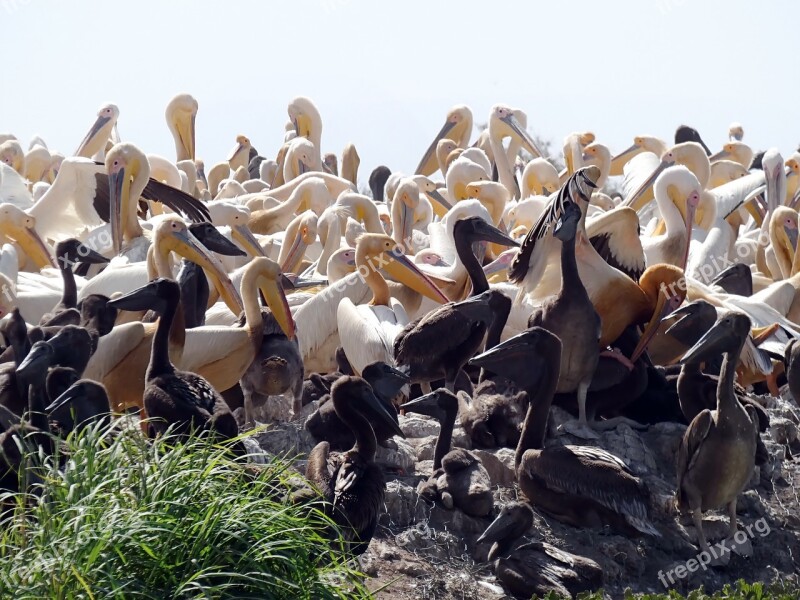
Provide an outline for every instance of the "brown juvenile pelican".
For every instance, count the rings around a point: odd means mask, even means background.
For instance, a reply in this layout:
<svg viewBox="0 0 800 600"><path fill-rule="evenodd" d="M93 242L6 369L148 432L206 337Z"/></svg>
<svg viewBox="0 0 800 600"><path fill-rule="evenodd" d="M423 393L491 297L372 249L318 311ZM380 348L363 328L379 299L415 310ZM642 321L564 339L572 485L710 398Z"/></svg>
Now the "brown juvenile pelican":
<svg viewBox="0 0 800 600"><path fill-rule="evenodd" d="M169 332L180 302L180 289L177 283L165 278L159 278L136 290L113 300L109 304L122 310L153 310L161 314L153 339L150 360L146 372L143 402L146 413L151 419L151 431L156 434L165 432L170 425L176 425L175 433L187 434L192 430L208 430L216 432L223 440L237 437L239 433L237 424L228 406L217 391L202 377L194 373L176 370L169 357L168 342Z"/></svg>
<svg viewBox="0 0 800 600"><path fill-rule="evenodd" d="M350 552L357 556L365 552L374 534L383 504L385 491L385 479L382 471L374 462L377 445L375 435L364 413L368 411L381 418L386 426L393 427L395 434L404 437L403 432L363 378L345 375L332 386L331 395L333 404L338 416L352 431L356 439L354 446L348 451L331 453L329 442L320 442L309 454L306 470L306 477L321 493L326 503L326 511L339 526L350 543Z"/></svg>
<svg viewBox="0 0 800 600"><path fill-rule="evenodd" d="M16 375L27 398L27 421L13 419L12 411L3 411L4 415L14 420L0 435L0 489L15 492L22 491L19 484L25 479L20 476L26 467L23 452L39 447L47 454L52 453L53 446L45 410L45 386L47 371L53 359L54 348L47 342L41 341L35 343L26 357L17 368Z"/></svg>
<svg viewBox="0 0 800 600"><path fill-rule="evenodd" d="M288 339L269 309L262 308L263 336L259 349L253 361L240 380L244 398L245 423L255 424L255 410L259 407L264 407L271 404L270 397L290 393L293 401L292 410L294 415L298 414L302 406L302 392L304 369L297 338ZM267 412L270 419L282 414L280 410L274 411L271 405ZM243 325L243 318L238 322Z"/></svg>
<svg viewBox="0 0 800 600"><path fill-rule="evenodd" d="M514 380L529 393L529 405L515 460L519 487L533 506L546 512L559 520L577 527L594 527L608 525L627 534L639 532L655 535L660 535L649 522L647 488L626 466L619 458L599 448L571 445L544 447L549 409L557 385L562 343L555 335L540 327L533 327L473 359L470 364L484 367Z"/></svg>
<svg viewBox="0 0 800 600"><path fill-rule="evenodd" d="M583 592L592 591L602 587L603 575L602 568L593 560L564 551L545 542L533 542L523 537L533 524L533 512L530 506L523 502L511 502L503 507L497 517L478 539L477 543L493 543L487 559L494 564L495 575L506 591L515 597L527 600L533 597L543 597L553 592L557 597L572 598Z"/></svg>
<svg viewBox="0 0 800 600"><path fill-rule="evenodd" d="M61 272L63 283L63 289L61 301L56 305L52 312L44 315L40 320L39 324L44 326L63 325L69 324L76 325L80 324L80 313L77 309L77 289L72 266L79 263L86 264L100 264L109 262L107 258L82 244L79 240L71 238L57 243L55 249L55 254L58 268Z"/></svg>
<svg viewBox="0 0 800 600"><path fill-rule="evenodd" d="M389 439L394 436L398 422L396 409L393 401L404 386L410 381L407 375L385 363L379 361L364 368L362 376L370 385L376 397L393 417L394 425L385 427L383 420L369 412L365 415L369 420L378 443L382 445ZM326 395L320 402L319 407L305 422L305 427L317 441L328 441L333 450L344 450L350 448L355 442L355 437L352 432L341 420L336 411L330 395ZM320 386L326 386L323 378L317 380ZM334 381L327 385L328 393L338 377Z"/></svg>
<svg viewBox="0 0 800 600"><path fill-rule="evenodd" d="M734 390L735 369L750 329L750 320L746 315L734 312L722 317L684 356L682 363L695 362L724 352L724 358L717 391L717 410L703 410L693 419L684 435L678 455L676 502L678 509L691 511L701 549L713 557L711 565L727 564L730 558L729 552L712 552L705 538L702 523L702 511L727 507L729 513L731 542L737 532L736 504L738 494L743 490L753 473L758 432L757 417L752 407L744 407L737 400ZM736 547L737 552L744 555L752 553L751 543L747 539Z"/></svg>
<svg viewBox="0 0 800 600"><path fill-rule="evenodd" d="M704 410L715 410L717 403L717 391L720 377L703 372L701 368L702 360L684 360L677 381L677 388L680 407L687 423L691 423L698 414ZM716 310L710 305L701 300L682 307L666 318L681 317L665 333L686 340L691 339L694 343L686 345L692 348L702 335L710 330L716 320ZM759 432L764 432L769 426L769 416L762 406L748 397L745 389L734 382L734 391L739 402L746 408L757 416ZM768 457L768 452L759 435L757 442L756 464L763 464Z"/></svg>
<svg viewBox="0 0 800 600"><path fill-rule="evenodd" d="M63 425L65 433L75 429L80 429L102 418L110 417L110 408L108 396L103 385L87 379L77 381L70 386L61 394L53 399L46 409L50 417Z"/></svg>
<svg viewBox="0 0 800 600"><path fill-rule="evenodd" d="M462 448L450 450L453 430L459 407L459 400L457 396L443 387L431 393L420 397L401 406L407 412L415 412L436 418L440 425L440 432L437 438L433 461L433 472L428 481L421 482L418 489L421 496L433 501L438 500L448 509L456 508L473 517L485 517L493 510L493 500L489 475L478 458L470 452Z"/></svg>
<svg viewBox="0 0 800 600"><path fill-rule="evenodd" d="M472 248L475 242L488 242L515 247L517 243L480 217L470 217L456 222L453 231L456 250L471 280L473 297L462 302L446 304L409 323L395 338L394 351L396 364L408 368L412 383L423 383L429 392L430 382L444 378L447 389L454 391L456 377L464 365L480 347L489 326L501 318L503 327L511 308L509 299L499 292L490 290L486 276Z"/></svg>
<svg viewBox="0 0 800 600"><path fill-rule="evenodd" d="M564 429L577 436L591 439L598 436L588 428L586 409L586 396L600 357L599 344L601 332L600 318L595 310L578 273L575 255L576 239L581 213L579 205L571 201L565 203L552 235L562 242L561 255L562 285L558 295L548 300L528 318L528 327L541 326L554 334L561 340L562 348L560 370L556 392L569 392L577 389L579 416L578 424L572 422L564 424Z"/></svg>

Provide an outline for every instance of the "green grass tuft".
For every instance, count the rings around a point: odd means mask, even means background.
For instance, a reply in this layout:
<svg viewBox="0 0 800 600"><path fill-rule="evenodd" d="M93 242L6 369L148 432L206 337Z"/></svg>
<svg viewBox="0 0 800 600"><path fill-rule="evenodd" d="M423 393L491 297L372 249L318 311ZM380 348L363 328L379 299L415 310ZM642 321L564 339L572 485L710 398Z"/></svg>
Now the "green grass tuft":
<svg viewBox="0 0 800 600"><path fill-rule="evenodd" d="M290 489L286 463L274 460L256 478L245 476L241 466L231 461L226 450L200 437L172 446L169 436L148 444L136 430L113 437L107 427L95 426L65 440L69 459L59 471L49 459L37 469L41 483L23 506L8 510L0 522L0 598L34 599L49 598L159 598L363 598L369 596L352 564L322 536L334 526L319 511L283 502Z"/></svg>

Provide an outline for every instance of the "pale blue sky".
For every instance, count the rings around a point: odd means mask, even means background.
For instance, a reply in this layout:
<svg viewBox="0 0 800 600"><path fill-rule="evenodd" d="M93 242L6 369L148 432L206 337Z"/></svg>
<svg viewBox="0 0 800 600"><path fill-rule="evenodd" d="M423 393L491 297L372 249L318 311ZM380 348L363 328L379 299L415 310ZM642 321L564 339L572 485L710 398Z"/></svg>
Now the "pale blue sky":
<svg viewBox="0 0 800 600"><path fill-rule="evenodd" d="M651 0L552 2L369 2L365 0L301 0L289 2L136 1L70 2L51 0L0 0L0 39L4 50L0 94L0 132L12 132L26 143L36 133L53 149L73 153L105 101L120 106L119 135L150 152L174 158L174 146L163 116L166 104L175 93L189 92L199 100L197 154L209 165L225 158L240 132L248 135L262 155L274 156L282 140L287 104L296 94L312 97L323 117L322 151L340 153L346 142L354 142L361 157L361 182L376 164L386 164L393 170L412 171L452 105L462 103L471 106L477 122L485 122L492 104L503 102L527 111L530 129L558 144L572 130L591 130L615 152L627 147L635 134L653 134L669 140L680 122L696 126L714 151L724 142L730 121L743 123L746 141L757 150L776 145L786 156L800 143L800 84L795 41L800 5L787 1Z"/></svg>

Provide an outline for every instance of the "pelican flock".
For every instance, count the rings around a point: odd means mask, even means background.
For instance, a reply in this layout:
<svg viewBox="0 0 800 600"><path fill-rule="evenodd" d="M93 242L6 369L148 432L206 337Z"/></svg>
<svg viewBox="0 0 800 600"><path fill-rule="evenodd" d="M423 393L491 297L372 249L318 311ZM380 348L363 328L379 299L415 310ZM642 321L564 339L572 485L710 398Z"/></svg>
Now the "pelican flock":
<svg viewBox="0 0 800 600"><path fill-rule="evenodd" d="M62 155L37 138L28 150L11 134L0 142L0 330L3 334L0 394L5 491L17 493L24 463L14 451L14 435L49 429L48 418L77 426L91 418L139 415L144 437L206 429L247 461L260 453L300 456L309 488L289 501L324 500L326 512L345 533L344 553L364 554L374 538L391 539L383 515L402 486L434 516L463 512L462 542L492 578L486 590L526 598L551 591L568 596L613 583L602 548L556 547L552 542L589 530L626 540L645 555L666 542L687 560L699 552L715 570L757 559L761 541L752 535L753 512L736 512L744 492L780 478L779 459L798 451L800 288L798 152L786 158L774 147L757 154L736 122L715 152L692 127L678 126L673 140L636 134L630 147L615 154L591 131L566 134L562 155L544 156L524 110L503 104L493 106L481 133L468 105L451 107L434 139L421 139L409 158L417 171L403 174L380 164L366 178L355 145L325 153L322 111L305 96L289 101L285 139L262 140L231 132L235 144L218 164L203 163L195 140L201 103L187 93L172 98L165 112L176 155L163 158L120 138L116 124L125 122L125 105L103 104L83 139ZM263 424L301 430L289 447L272 447L268 433L256 452L238 436ZM728 521L724 532L703 521L704 513L721 509ZM523 538L533 525L551 531L547 543ZM50 436L30 438L52 454ZM672 451L647 447L666 436ZM778 435L769 425L778 415L782 424Z"/></svg>

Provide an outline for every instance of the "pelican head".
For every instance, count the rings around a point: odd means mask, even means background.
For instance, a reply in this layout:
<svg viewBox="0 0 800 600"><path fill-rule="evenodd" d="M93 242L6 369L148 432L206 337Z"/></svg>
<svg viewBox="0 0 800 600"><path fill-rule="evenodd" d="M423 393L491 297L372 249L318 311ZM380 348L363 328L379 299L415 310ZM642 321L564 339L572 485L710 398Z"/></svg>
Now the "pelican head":
<svg viewBox="0 0 800 600"><path fill-rule="evenodd" d="M441 304L449 301L431 280L403 253L403 249L388 235L367 233L363 235L357 240L356 251L356 260L357 270L365 279L378 270L382 269L395 280L405 285L415 291Z"/></svg>
<svg viewBox="0 0 800 600"><path fill-rule="evenodd" d="M90 158L96 154L105 147L119 116L119 110L117 106L113 104L107 104L99 109L96 120L74 154L86 158Z"/></svg>
<svg viewBox="0 0 800 600"><path fill-rule="evenodd" d="M283 274L277 262L265 257L258 257L253 259L247 268L243 277L242 287L246 288L244 277L255 277L257 286L283 332L290 340L294 338L296 327L282 286Z"/></svg>
<svg viewBox="0 0 800 600"><path fill-rule="evenodd" d="M249 162L249 154L251 146L251 143L248 137L240 134L236 138L236 145L232 150L227 159L230 166L235 170L239 164L243 164L246 166Z"/></svg>
<svg viewBox="0 0 800 600"><path fill-rule="evenodd" d="M29 215L13 204L3 203L0 207L0 233L14 240L35 264L39 269L56 266L53 261L51 252L36 230L36 219Z"/></svg>
<svg viewBox="0 0 800 600"><path fill-rule="evenodd" d="M308 210L295 217L287 226L283 243L280 254L279 261L282 271L289 273L299 273L298 269L308 247L316 241L318 230L318 217L313 211Z"/></svg>
<svg viewBox="0 0 800 600"><path fill-rule="evenodd" d="M297 97L290 102L287 109L288 115L298 137L306 137L316 144L321 136L322 119L318 110L314 103L309 98L303 97Z"/></svg>
<svg viewBox="0 0 800 600"><path fill-rule="evenodd" d="M10 139L0 144L0 162L7 164L19 174L24 177L25 175L25 154L20 143L16 140Z"/></svg>
<svg viewBox="0 0 800 600"><path fill-rule="evenodd" d="M542 153L526 129L527 123L527 116L523 111L501 104L497 104L492 107L489 123L490 135L497 133L501 139L509 136L514 137L521 141L523 147L535 157L541 157Z"/></svg>
<svg viewBox="0 0 800 600"><path fill-rule="evenodd" d="M446 139L451 140L452 146L442 156L446 156L456 148L466 146L472 129L473 117L471 110L466 105L458 105L453 107L448 111L445 121L440 130L425 152L414 174L429 175L435 171L436 165L433 160L435 156L440 165L444 163L439 160L439 144Z"/></svg>
<svg viewBox="0 0 800 600"><path fill-rule="evenodd" d="M742 125L737 122L733 122L729 127L728 136L729 134L729 140L734 141L740 141L743 139L744 133Z"/></svg>
<svg viewBox="0 0 800 600"><path fill-rule="evenodd" d="M741 348L750 333L751 325L750 319L747 315L737 312L730 312L719 319L682 358L680 363L684 364L698 362L726 352L731 352Z"/></svg>
<svg viewBox="0 0 800 600"><path fill-rule="evenodd" d="M739 163L746 168L749 168L754 155L753 150L745 143L738 141L732 141L724 144L723 149L709 157L710 161L729 159Z"/></svg>
<svg viewBox="0 0 800 600"><path fill-rule="evenodd" d="M630 358L632 362L636 361L646 349L649 343L658 331L659 325L666 316L676 310L683 302L686 297L687 286L683 270L672 265L658 264L647 268L640 278L639 285L653 308L652 317L645 327L640 339Z"/></svg>
<svg viewBox="0 0 800 600"><path fill-rule="evenodd" d="M116 255L120 253L123 242L123 235L131 225L131 221L136 221L137 225L136 208L138 200L149 179L150 173L149 163L145 154L133 144L127 143L121 143L113 147L106 157L106 169L109 180L109 216L111 227L113 248Z"/></svg>
<svg viewBox="0 0 800 600"><path fill-rule="evenodd" d="M439 140L436 147L436 156L438 165L443 174L446 174L449 165L455 157L450 161L450 157L458 147L455 142L447 138Z"/></svg>
<svg viewBox="0 0 800 600"><path fill-rule="evenodd" d="M328 260L327 267L327 275L330 282L338 281L348 274L354 272L356 268L355 261L355 249L347 247L336 250L333 252Z"/></svg>
<svg viewBox="0 0 800 600"><path fill-rule="evenodd" d="M558 190L560 186L558 172L554 166L549 161L540 157L529 161L525 167L522 174L522 197L526 198L533 195L548 195Z"/></svg>
<svg viewBox="0 0 800 600"><path fill-rule="evenodd" d="M709 158L700 144L693 142L684 142L675 145L664 153L658 166L637 189L625 201L625 206L629 206L639 211L645 203L645 192L650 189L660 174L666 169L676 164L685 165L693 172L702 186L708 183L710 175L710 167Z"/></svg>
<svg viewBox="0 0 800 600"><path fill-rule="evenodd" d="M449 201L445 199L439 191L436 184L426 176L422 175L414 175L411 179L416 183L420 191L431 201L432 207L437 216L442 217L452 206Z"/></svg>
<svg viewBox="0 0 800 600"><path fill-rule="evenodd" d="M265 255L262 247L248 227L251 212L249 208L227 201L220 201L207 204L213 224L217 226L227 226L231 228L231 237L252 257Z"/></svg>
<svg viewBox="0 0 800 600"><path fill-rule="evenodd" d="M766 181L766 195L768 210L771 213L778 206L784 203L786 192L786 181L784 161L779 151L774 147L766 151L762 159L762 165Z"/></svg>
<svg viewBox="0 0 800 600"><path fill-rule="evenodd" d="M786 245L787 249L791 250L790 255L792 258L797 249L798 237L798 212L786 206L778 206L773 213L770 223L770 227L780 242Z"/></svg>
<svg viewBox="0 0 800 600"><path fill-rule="evenodd" d="M338 176L339 171L338 166L338 160L336 154L332 153L326 153L323 157L323 164L328 171L332 174Z"/></svg>
<svg viewBox="0 0 800 600"><path fill-rule="evenodd" d="M315 157L316 149L313 143L305 137L298 137L291 141L287 151L285 160L287 164L292 163L289 168L294 172L292 178L315 169Z"/></svg>
<svg viewBox="0 0 800 600"><path fill-rule="evenodd" d="M667 149L665 143L660 139L656 137L647 135L641 135L634 138L633 144L618 154L612 157L612 170L617 174L622 174L622 168L624 164L636 155L645 151L653 153L660 157Z"/></svg>
<svg viewBox="0 0 800 600"><path fill-rule="evenodd" d="M187 224L177 215L171 214L162 216L154 228L154 246L161 255L166 257L169 252L174 252L180 256L202 267L212 281L223 299L236 315L242 310L242 302L238 292L233 285L220 262L191 232Z"/></svg>
<svg viewBox="0 0 800 600"><path fill-rule="evenodd" d="M167 106L165 114L168 126L173 136L176 148L177 160L195 160L196 140L195 126L198 109L198 101L189 94L178 94L171 100Z"/></svg>

